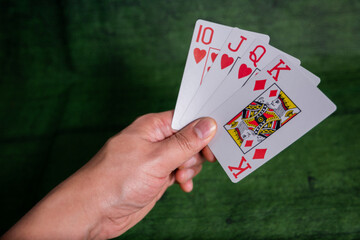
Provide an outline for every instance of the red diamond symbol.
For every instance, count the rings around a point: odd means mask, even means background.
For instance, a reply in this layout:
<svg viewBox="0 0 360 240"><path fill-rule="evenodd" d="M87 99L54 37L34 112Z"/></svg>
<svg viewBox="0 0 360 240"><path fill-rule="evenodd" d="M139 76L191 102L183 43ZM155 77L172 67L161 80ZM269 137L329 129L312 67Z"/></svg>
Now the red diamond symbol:
<svg viewBox="0 0 360 240"><path fill-rule="evenodd" d="M253 140L247 140L245 144L245 147L251 147L253 143Z"/></svg>
<svg viewBox="0 0 360 240"><path fill-rule="evenodd" d="M271 90L269 96L270 97L278 96L277 95L277 90Z"/></svg>
<svg viewBox="0 0 360 240"><path fill-rule="evenodd" d="M256 149L254 154L253 159L263 159L267 150L268 149Z"/></svg>
<svg viewBox="0 0 360 240"><path fill-rule="evenodd" d="M263 90L265 87L266 79L262 80L258 80L255 82L254 91L259 90Z"/></svg>

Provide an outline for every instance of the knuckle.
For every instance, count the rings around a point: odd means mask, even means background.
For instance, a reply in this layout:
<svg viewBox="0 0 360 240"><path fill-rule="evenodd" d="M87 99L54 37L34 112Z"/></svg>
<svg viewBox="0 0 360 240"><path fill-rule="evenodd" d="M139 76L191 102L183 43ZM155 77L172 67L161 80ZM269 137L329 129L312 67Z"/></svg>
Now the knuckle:
<svg viewBox="0 0 360 240"><path fill-rule="evenodd" d="M176 141L181 149L186 152L190 151L194 151L195 150L195 146L194 145L185 135L180 132L178 132L178 133L174 135Z"/></svg>
<svg viewBox="0 0 360 240"><path fill-rule="evenodd" d="M134 122L147 122L152 120L153 118L154 120L154 116L155 114L153 113L150 113L143 115L137 118L136 119Z"/></svg>
<svg viewBox="0 0 360 240"><path fill-rule="evenodd" d="M111 148L109 149L115 148L118 144L118 135L117 135L110 137L106 142L104 146L107 148Z"/></svg>
<svg viewBox="0 0 360 240"><path fill-rule="evenodd" d="M150 114L146 114L137 118L134 122L135 125L140 126L138 125L144 126L144 125L148 126L152 126L154 128L158 128L165 125L167 125L162 122L161 118L159 118L158 114L154 113L148 113Z"/></svg>

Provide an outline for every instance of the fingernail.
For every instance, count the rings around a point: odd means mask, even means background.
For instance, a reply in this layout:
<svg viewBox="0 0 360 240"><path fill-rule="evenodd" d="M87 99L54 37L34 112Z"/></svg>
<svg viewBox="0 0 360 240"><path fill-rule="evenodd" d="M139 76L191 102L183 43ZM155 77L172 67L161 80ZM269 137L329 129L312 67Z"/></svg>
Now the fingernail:
<svg viewBox="0 0 360 240"><path fill-rule="evenodd" d="M197 136L201 139L205 139L209 137L216 129L216 123L213 119L209 118L203 118L194 126L194 130Z"/></svg>

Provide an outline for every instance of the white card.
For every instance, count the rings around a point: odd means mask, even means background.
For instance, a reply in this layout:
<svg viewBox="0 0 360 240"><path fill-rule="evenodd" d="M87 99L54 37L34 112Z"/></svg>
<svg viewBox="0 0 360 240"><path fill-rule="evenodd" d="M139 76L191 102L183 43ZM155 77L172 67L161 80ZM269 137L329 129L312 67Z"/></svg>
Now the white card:
<svg viewBox="0 0 360 240"><path fill-rule="evenodd" d="M188 121L194 120L200 117L207 116L217 108L227 99L231 96L249 80L253 76L258 73L277 56L281 54L285 55L290 61L296 65L300 65L300 60L297 59L259 40L255 40L247 50L240 60L239 58L229 74L221 83L211 96L203 97L201 105L198 103L198 109L194 109L193 114L193 119L188 119ZM300 66L301 71L315 86L320 82L319 78Z"/></svg>
<svg viewBox="0 0 360 240"><path fill-rule="evenodd" d="M178 96L173 119L172 124L172 129L179 129L183 127L180 124L180 120L183 114L204 78L214 61L216 61L216 57L222 46L229 35L233 28L222 25L209 22L202 20L198 20L195 27L190 47L184 72ZM249 35L260 37L263 39L268 39L269 37L263 34L255 33L247 31L242 31ZM234 45L230 47L235 50L238 47ZM240 43L248 41L244 40Z"/></svg>
<svg viewBox="0 0 360 240"><path fill-rule="evenodd" d="M189 123L194 120L195 115L201 107L221 83L226 76L228 75L234 64L246 51L249 47L255 40L259 39L264 42L268 43L270 39L269 36L265 35L254 34L253 32L246 31L238 28L234 28L231 32L229 36L226 40L223 46L213 64L209 70L201 85L197 90L180 120L180 128L184 127Z"/></svg>
<svg viewBox="0 0 360 240"><path fill-rule="evenodd" d="M172 122L172 129L179 129L178 123L192 97L201 83L206 71L205 71L207 67L211 66L211 63L215 60L214 56L219 52L223 44L233 28L226 26L202 20L197 20L194 30L191 42L183 75L179 92Z"/></svg>
<svg viewBox="0 0 360 240"><path fill-rule="evenodd" d="M232 182L238 182L275 156L335 111L336 107L314 84L304 77L298 67L280 54L257 75L249 79L249 81L209 116L215 119L218 125L218 129L214 138L208 145Z"/></svg>
<svg viewBox="0 0 360 240"><path fill-rule="evenodd" d="M228 75L219 77L219 70L211 72L211 69L205 78L203 86L199 87L195 95L189 105L180 121L181 125L184 126L196 119L210 113L214 110L224 101L232 95L238 88L242 87L247 80L253 75L260 71L264 67L274 58L280 54L284 54L288 58L297 65L300 65L300 60L277 49L271 46L257 37L246 49L246 51L242 51L240 55L237 56L236 61ZM226 47L225 44L219 54L221 55ZM228 39L229 39L232 34L230 34Z"/></svg>

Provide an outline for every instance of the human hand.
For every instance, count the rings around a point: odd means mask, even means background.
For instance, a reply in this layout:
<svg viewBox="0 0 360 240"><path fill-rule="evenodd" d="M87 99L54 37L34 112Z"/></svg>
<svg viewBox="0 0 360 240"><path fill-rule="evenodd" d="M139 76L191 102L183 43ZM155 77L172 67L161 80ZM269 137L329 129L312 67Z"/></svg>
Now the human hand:
<svg viewBox="0 0 360 240"><path fill-rule="evenodd" d="M117 135L108 140L102 149L85 165L51 192L41 201L5 235L3 239L77 239L108 239L120 235L140 221L153 207L169 186L176 181L185 192L190 192L193 187L193 179L200 171L204 160L200 153L211 162L216 160L206 145L210 142L216 131L216 122L209 118L200 119L193 122L179 132L175 132L171 129L172 111L145 115L139 118Z"/></svg>

